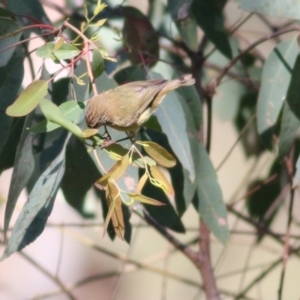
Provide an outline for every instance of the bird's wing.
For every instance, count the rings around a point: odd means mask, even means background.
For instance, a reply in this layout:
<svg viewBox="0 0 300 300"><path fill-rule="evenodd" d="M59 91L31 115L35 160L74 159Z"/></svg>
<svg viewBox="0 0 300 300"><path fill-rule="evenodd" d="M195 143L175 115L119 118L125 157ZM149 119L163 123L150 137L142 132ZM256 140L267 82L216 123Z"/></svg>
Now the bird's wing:
<svg viewBox="0 0 300 300"><path fill-rule="evenodd" d="M133 86L132 86L137 94L138 101L137 105L138 104L136 112L136 118L137 120L140 116L152 102L160 91L166 85L168 81L167 81L163 79L156 79L152 80L136 82L132 82Z"/></svg>

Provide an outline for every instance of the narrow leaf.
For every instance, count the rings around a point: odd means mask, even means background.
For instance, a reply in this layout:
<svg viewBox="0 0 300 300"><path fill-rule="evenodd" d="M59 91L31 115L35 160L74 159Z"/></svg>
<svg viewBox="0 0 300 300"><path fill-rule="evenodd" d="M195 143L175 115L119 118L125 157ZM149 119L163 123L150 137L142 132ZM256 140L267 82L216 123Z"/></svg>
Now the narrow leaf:
<svg viewBox="0 0 300 300"><path fill-rule="evenodd" d="M31 176L34 169L34 162L32 149L33 145L33 134L28 131L27 128L31 123L33 119L33 114L27 116L23 128L20 140L18 146L16 154L11 182L10 184L8 198L5 210L4 229L4 234L6 238L6 236L10 221L18 199L21 192L27 184L29 179Z"/></svg>
<svg viewBox="0 0 300 300"><path fill-rule="evenodd" d="M199 153L201 165L199 169L197 188L197 193L193 201L193 203L200 216L208 226L217 239L223 243L227 242L229 238L229 232L227 222L227 213L223 198L221 189L217 179L216 173L208 155L203 145L199 144Z"/></svg>
<svg viewBox="0 0 300 300"><path fill-rule="evenodd" d="M300 111L299 98L300 76L300 55L298 55L292 72L292 76L283 110L281 121L279 140L279 155L278 153L279 158L283 158L286 154L287 155L296 136L298 130L300 126Z"/></svg>
<svg viewBox="0 0 300 300"><path fill-rule="evenodd" d="M98 188L100 189L104 189L107 184L109 180L110 179L114 179L112 180L116 181L122 177L129 165L129 156L127 153L122 159L117 161L106 174L102 177L95 183Z"/></svg>
<svg viewBox="0 0 300 300"><path fill-rule="evenodd" d="M145 172L140 179L136 188L136 193L139 194L141 193L144 186L149 177L148 178L148 174Z"/></svg>
<svg viewBox="0 0 300 300"><path fill-rule="evenodd" d="M0 137L0 151L2 151L5 143L10 132L11 125L13 122L13 118L9 117L5 112L8 106L12 104L15 100L19 93L22 84L24 73L24 66L23 62L24 58L24 53L22 52L20 47L17 47L16 51L9 61L5 66L0 68Z"/></svg>
<svg viewBox="0 0 300 300"><path fill-rule="evenodd" d="M109 209L105 222L104 230L104 234L105 234L110 218L112 221L113 227L115 231L117 236L123 240L124 240L125 228L124 220L123 216L122 207L122 199L120 195L119 190L114 181L115 180L109 179L108 182L108 187L106 191L107 202Z"/></svg>
<svg viewBox="0 0 300 300"><path fill-rule="evenodd" d="M137 194L127 193L132 199L136 201L136 200L141 202L145 204L148 204L156 206L162 206L166 204L152 198L150 198L140 194Z"/></svg>
<svg viewBox="0 0 300 300"><path fill-rule="evenodd" d="M92 71L94 78L96 78L98 77L103 73L104 69L104 62L101 54L99 50L97 49L93 49L92 67Z"/></svg>
<svg viewBox="0 0 300 300"><path fill-rule="evenodd" d="M258 98L257 111L257 119L258 131L265 145L270 149L272 148L272 136L275 134L274 129L284 102L286 97L292 74L293 67L299 52L297 37L281 43L274 49L268 57L264 65L261 86Z"/></svg>
<svg viewBox="0 0 300 300"><path fill-rule="evenodd" d="M22 31L18 32L20 28L19 24L12 20L8 18L1 17L0 20L0 49L2 50L6 49L5 51L1 51L0 54L0 67L2 67L6 65L12 56L15 50L16 46L14 47L9 47L16 44L19 40L22 34Z"/></svg>
<svg viewBox="0 0 300 300"><path fill-rule="evenodd" d="M228 36L226 29L224 25L224 18L222 12L220 8L219 1L195 0L193 0L191 7L191 11L192 11L198 24L202 29L207 37L216 47L223 55L230 59L232 56L231 48L229 43Z"/></svg>
<svg viewBox="0 0 300 300"><path fill-rule="evenodd" d="M15 252L21 250L36 239L43 231L45 227L48 218L51 213L56 195L64 172L65 147L70 135L65 139L65 143L62 150L57 155L53 161L43 173L36 183L29 196L15 224L10 238L7 244L4 252L1 258L3 260Z"/></svg>

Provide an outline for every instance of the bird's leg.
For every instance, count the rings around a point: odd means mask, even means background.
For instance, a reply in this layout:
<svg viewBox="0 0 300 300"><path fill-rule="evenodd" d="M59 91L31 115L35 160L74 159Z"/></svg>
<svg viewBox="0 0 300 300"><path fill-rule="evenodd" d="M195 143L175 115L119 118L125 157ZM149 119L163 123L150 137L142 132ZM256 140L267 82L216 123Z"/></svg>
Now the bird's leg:
<svg viewBox="0 0 300 300"><path fill-rule="evenodd" d="M103 149L107 147L122 141L130 139L131 143L134 144L134 139L135 133L133 132L126 132L127 136L127 137L114 141L110 140L106 140L101 146L101 149Z"/></svg>
<svg viewBox="0 0 300 300"><path fill-rule="evenodd" d="M103 135L100 137L102 138L106 141L108 142L111 141L111 137L107 129L107 127L108 126L104 125L104 129L105 131Z"/></svg>

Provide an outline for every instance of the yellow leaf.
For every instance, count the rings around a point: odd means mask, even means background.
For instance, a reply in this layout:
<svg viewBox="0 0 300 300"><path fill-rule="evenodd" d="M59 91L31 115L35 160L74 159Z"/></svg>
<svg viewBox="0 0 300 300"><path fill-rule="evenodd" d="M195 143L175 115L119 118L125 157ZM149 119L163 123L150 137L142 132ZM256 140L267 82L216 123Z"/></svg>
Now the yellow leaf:
<svg viewBox="0 0 300 300"><path fill-rule="evenodd" d="M109 179L114 179L112 180L116 181L122 177L126 170L129 165L129 157L127 153L121 160L120 160L116 162L106 174L96 181L95 185L98 189L103 190L106 188L107 184Z"/></svg>
<svg viewBox="0 0 300 300"><path fill-rule="evenodd" d="M54 51L56 51L60 49L64 43L65 41L65 39L62 35L56 42L54 45Z"/></svg>
<svg viewBox="0 0 300 300"><path fill-rule="evenodd" d="M93 136L98 133L98 129L89 128L84 130L83 129L83 134L84 138L89 138Z"/></svg>
<svg viewBox="0 0 300 300"><path fill-rule="evenodd" d="M110 177L108 180L108 187L106 191L106 194L107 204L109 208L105 221L104 226L104 235L107 230L108 225L110 220L111 219L116 235L123 240L124 240L125 231L125 227L122 208L122 199L118 188L115 182Z"/></svg>
<svg viewBox="0 0 300 300"><path fill-rule="evenodd" d="M173 167L176 165L176 160L173 155L172 155L165 149L159 145L153 142L148 141L146 142L140 142L139 140L138 144L142 145L149 156L150 156L160 165L168 168Z"/></svg>
<svg viewBox="0 0 300 300"><path fill-rule="evenodd" d="M150 166L155 166L156 164L156 162L148 156L146 156L140 157L135 151L131 157L131 164L135 165L136 166L141 168L145 168L145 163L149 165Z"/></svg>
<svg viewBox="0 0 300 300"><path fill-rule="evenodd" d="M108 6L104 3L100 3L102 2L100 1L99 0L95 8L94 12L94 16L98 15L105 7L106 7Z"/></svg>
<svg viewBox="0 0 300 300"><path fill-rule="evenodd" d="M89 25L91 26L95 26L100 27L105 23L107 19L100 19L102 20L99 20L95 23Z"/></svg>
<svg viewBox="0 0 300 300"><path fill-rule="evenodd" d="M165 192L173 196L175 195L175 193L172 185L170 184L165 176L159 168L155 166L150 166L150 170L152 177L150 177L150 182L154 185L164 190L164 192Z"/></svg>
<svg viewBox="0 0 300 300"><path fill-rule="evenodd" d="M142 190L145 184L148 179L148 174L146 173L144 173L142 177L140 179L137 185L136 189L136 193L139 193L137 194L141 193Z"/></svg>
<svg viewBox="0 0 300 300"><path fill-rule="evenodd" d="M143 203L152 205L157 206L162 206L166 204L152 198L150 198L140 194L136 194L128 193L129 196L135 200L139 201Z"/></svg>

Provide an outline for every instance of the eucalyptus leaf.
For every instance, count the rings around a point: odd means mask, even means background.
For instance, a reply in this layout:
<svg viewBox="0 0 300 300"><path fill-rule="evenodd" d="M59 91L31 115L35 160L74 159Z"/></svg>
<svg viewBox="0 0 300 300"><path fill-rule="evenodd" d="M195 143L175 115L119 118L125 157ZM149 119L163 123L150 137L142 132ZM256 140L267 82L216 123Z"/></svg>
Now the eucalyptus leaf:
<svg viewBox="0 0 300 300"><path fill-rule="evenodd" d="M0 50L1 48L0 55L0 67L2 67L6 65L12 56L16 48L16 46L11 47L12 45L16 45L20 38L22 34L22 33L19 29L21 28L18 23L17 23L13 20L8 18L0 17Z"/></svg>
<svg viewBox="0 0 300 300"><path fill-rule="evenodd" d="M292 75L292 71L299 52L299 49L297 37L280 43L271 53L268 57L264 65L263 70L261 86L259 93L257 108L257 119L258 131L265 145L270 149L272 148L272 135L275 134L275 128L283 103L286 98Z"/></svg>
<svg viewBox="0 0 300 300"><path fill-rule="evenodd" d="M66 144L71 134L67 135L63 147L56 157L44 172L36 183L29 196L27 201L23 207L14 226L12 233L5 248L4 252L1 258L3 260L15 252L20 251L25 247L32 242L43 232L48 218L51 213L56 195L59 188L60 184L65 168L64 159L65 161L65 150Z"/></svg>
<svg viewBox="0 0 300 300"><path fill-rule="evenodd" d="M9 106L6 110L7 115L15 117L25 116L26 115L33 111L43 98L47 95L47 91L48 85L47 81L41 80L36 80L27 86L25 90L24 90L13 104Z"/></svg>

